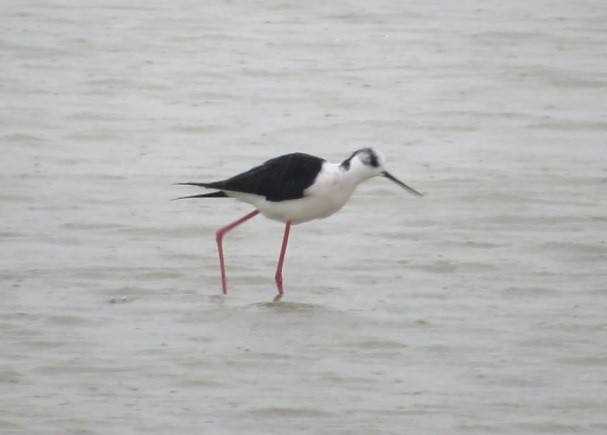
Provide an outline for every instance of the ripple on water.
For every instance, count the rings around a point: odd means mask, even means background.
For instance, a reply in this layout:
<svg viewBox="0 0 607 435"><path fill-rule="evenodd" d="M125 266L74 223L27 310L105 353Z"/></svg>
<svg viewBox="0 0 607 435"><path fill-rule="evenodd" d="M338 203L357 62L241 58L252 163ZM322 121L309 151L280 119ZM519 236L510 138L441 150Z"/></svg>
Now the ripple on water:
<svg viewBox="0 0 607 435"><path fill-rule="evenodd" d="M312 304L295 302L285 301L279 301L275 302L267 302L255 303L250 305L251 308L256 308L266 310L271 310L275 312L281 313L296 312L316 312L326 310L325 306L318 304Z"/></svg>
<svg viewBox="0 0 607 435"><path fill-rule="evenodd" d="M260 408L256 408L248 411L250 414L268 417L283 417L300 418L321 417L330 416L333 414L319 408L301 407L262 407Z"/></svg>

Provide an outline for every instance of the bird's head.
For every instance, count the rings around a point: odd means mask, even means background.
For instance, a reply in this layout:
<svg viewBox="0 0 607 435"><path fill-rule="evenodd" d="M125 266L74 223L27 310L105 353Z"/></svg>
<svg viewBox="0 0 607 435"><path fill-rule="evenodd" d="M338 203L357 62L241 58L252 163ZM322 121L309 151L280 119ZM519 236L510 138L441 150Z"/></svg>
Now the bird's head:
<svg viewBox="0 0 607 435"><path fill-rule="evenodd" d="M394 182L411 193L418 196L424 196L414 189L408 186L389 173L384 167L385 161L384 156L377 151L371 148L364 148L356 151L347 159L342 162L340 166L344 170L350 172L358 178L360 182L376 176L382 176Z"/></svg>

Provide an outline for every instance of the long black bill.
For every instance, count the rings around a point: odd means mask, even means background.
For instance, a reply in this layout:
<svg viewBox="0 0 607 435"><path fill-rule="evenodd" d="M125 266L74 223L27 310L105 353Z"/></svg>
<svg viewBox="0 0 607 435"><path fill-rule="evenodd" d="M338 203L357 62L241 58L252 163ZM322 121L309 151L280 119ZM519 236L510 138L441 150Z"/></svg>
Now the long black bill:
<svg viewBox="0 0 607 435"><path fill-rule="evenodd" d="M410 187L386 171L382 171L381 175L399 185L411 193L417 196L423 196L423 194Z"/></svg>

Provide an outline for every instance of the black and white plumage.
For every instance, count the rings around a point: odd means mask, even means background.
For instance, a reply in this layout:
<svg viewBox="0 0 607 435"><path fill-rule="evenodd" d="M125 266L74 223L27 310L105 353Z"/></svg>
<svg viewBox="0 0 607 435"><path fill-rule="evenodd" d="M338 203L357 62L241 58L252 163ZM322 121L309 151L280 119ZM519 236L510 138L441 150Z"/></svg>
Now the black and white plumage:
<svg viewBox="0 0 607 435"><path fill-rule="evenodd" d="M312 185L325 160L314 156L302 153L293 153L271 159L262 164L247 171L225 180L208 183L183 183L207 188L220 190L220 192L192 196L197 197L230 196L225 191L245 193L260 195L272 202L276 202L302 198L306 188Z"/></svg>
<svg viewBox="0 0 607 435"><path fill-rule="evenodd" d="M341 163L330 163L321 158L302 153L293 153L271 159L262 164L235 176L221 181L205 183L178 183L184 185L192 185L216 190L214 192L183 197L177 199L232 197L252 205L257 209L233 223L220 229L216 235L221 267L223 292L227 293L222 244L222 239L224 234L259 213L266 217L286 224L281 253L275 277L279 293L274 300L279 300L283 295L282 280L282 267L291 225L327 217L340 210L347 202L356 188L361 182L376 176L382 176L396 183L414 195L422 195L396 178L384 169L384 156L370 148L365 148L357 151Z"/></svg>

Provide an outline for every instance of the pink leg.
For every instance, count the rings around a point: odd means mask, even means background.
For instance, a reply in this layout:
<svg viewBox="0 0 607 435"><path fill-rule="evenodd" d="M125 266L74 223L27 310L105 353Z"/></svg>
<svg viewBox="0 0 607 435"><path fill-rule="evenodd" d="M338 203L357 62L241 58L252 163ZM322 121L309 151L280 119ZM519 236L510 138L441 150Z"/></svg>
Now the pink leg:
<svg viewBox="0 0 607 435"><path fill-rule="evenodd" d="M227 286L225 266L222 242L223 237L225 234L239 225L259 214L259 210L255 210L232 223L226 226L219 229L216 233L216 239L219 256L220 266L221 271L222 289L224 295L227 294Z"/></svg>
<svg viewBox="0 0 607 435"><path fill-rule="evenodd" d="M287 247L290 230L291 223L290 221L286 223L281 250L277 267L275 278L276 283L278 290L278 295L274 299L275 302L280 301L284 293L283 287L282 270Z"/></svg>

